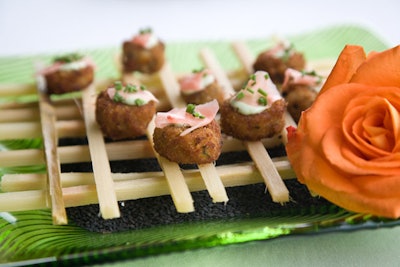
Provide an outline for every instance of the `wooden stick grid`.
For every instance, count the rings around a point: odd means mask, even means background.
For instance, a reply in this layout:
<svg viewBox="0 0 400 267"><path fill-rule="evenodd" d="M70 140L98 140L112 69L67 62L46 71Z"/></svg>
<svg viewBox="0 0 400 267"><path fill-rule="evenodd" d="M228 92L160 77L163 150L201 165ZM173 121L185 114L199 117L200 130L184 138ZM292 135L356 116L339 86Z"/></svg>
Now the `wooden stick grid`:
<svg viewBox="0 0 400 267"><path fill-rule="evenodd" d="M60 177L64 206L69 207L99 203L101 212L104 218L114 218L119 216L118 201L166 195L171 195L179 212L189 212L194 210L190 192L207 189L215 202L228 202L225 187L238 186L265 182L262 166L266 161L231 164L219 166L208 165L200 165L198 169L190 170L181 170L178 164L172 163L158 155L153 149L151 140L154 123L150 124L148 131L148 140L134 140L105 143L94 121L94 107L96 92L95 86L91 86L82 93L83 111L78 108L74 100L55 101L53 106L56 119L53 126L59 138L83 137L87 136L89 145L76 145L57 147L58 163L92 162L94 173L61 173ZM51 204L47 202L47 188L43 174L31 173L7 174L2 177L0 199L0 211L15 211L35 209L52 208ZM37 104L12 103L7 105L0 105L0 140L41 137L40 113ZM180 97L175 76L167 63L157 77L144 77L145 82L151 84L154 93L161 101L161 109L184 105ZM0 152L0 167L13 167L45 164L42 149L5 150ZM156 157L163 171L125 174L113 173L109 170L109 161L124 160ZM281 140L278 136L253 144L230 138L224 138L222 152L249 150L251 152L254 146L264 152L266 147L272 147L280 144ZM231 95L233 84L238 82L234 78L217 67L218 63L209 50L202 50L200 55L206 66L217 72L218 81L223 83L224 87L230 86L225 95ZM280 179L291 179L296 177L286 157L272 159L268 156L268 173ZM249 55L244 44L240 44L238 49L234 48L245 69L251 71L247 67L252 59ZM0 95L12 96L13 85L7 86L1 85ZM18 94L23 91L32 92L32 85L15 85ZM274 201L281 202L287 201L287 196L274 199ZM107 83L102 81L100 88L105 88ZM291 125L293 120L289 117L287 121ZM174 182L169 181L172 172Z"/></svg>
<svg viewBox="0 0 400 267"><path fill-rule="evenodd" d="M261 141L244 141L244 144L251 157L255 163L264 180L273 200L273 201L283 203L289 201L289 192L273 164L272 160ZM213 54L209 49L203 49L200 54L207 67L215 74L218 81L224 89L225 98L231 97L235 92L228 78ZM243 55L242 62L248 61L244 65L247 72L251 70L247 68L250 66L250 56L249 56L241 51L247 52L243 46L239 51L238 56Z"/></svg>

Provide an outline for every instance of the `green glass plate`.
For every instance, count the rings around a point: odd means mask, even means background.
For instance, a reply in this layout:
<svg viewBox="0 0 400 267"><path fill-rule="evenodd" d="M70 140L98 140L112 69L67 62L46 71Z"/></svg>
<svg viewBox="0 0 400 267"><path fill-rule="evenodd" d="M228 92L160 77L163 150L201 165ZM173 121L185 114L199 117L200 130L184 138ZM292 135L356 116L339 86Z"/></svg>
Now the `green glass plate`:
<svg viewBox="0 0 400 267"><path fill-rule="evenodd" d="M75 225L73 221L67 226L56 226L52 224L51 211L41 210L8 213L0 211L0 264L15 264L72 265L95 263L139 257L169 252L275 238L287 235L316 233L396 226L400 224L400 220L390 220L352 213L331 204L322 208L312 206L290 211L284 210L261 217L204 221L157 226L139 230L132 230L114 233L101 233L91 232ZM337 57L345 44L356 44L364 46L366 51L387 49L387 45L369 31L361 27L356 26L343 25L288 37L295 45L298 50L303 51L308 61ZM212 48L225 70L233 70L241 66L230 47L230 42L204 42L172 43L167 45L167 56L175 72L187 72L200 67L201 63L198 57L198 51L204 47ZM43 61L50 60L51 54L19 57L0 58L0 83L26 83L33 82L33 62L39 59ZM87 51L83 51L91 56L97 64L97 78L116 78L118 74L113 64L113 59L120 47L114 47ZM15 140L0 143L0 150L41 147L41 139L31 140ZM248 40L247 44L255 55L273 43L270 37L264 39ZM44 166L32 166L28 167L8 168L0 168L0 175L7 173L40 172L44 171Z"/></svg>

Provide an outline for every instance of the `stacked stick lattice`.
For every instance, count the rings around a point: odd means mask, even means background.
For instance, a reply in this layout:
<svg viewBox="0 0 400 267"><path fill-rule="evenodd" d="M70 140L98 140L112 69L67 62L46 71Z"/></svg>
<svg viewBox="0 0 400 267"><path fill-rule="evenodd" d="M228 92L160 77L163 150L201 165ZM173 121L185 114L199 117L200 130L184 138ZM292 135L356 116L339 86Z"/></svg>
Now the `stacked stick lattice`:
<svg viewBox="0 0 400 267"><path fill-rule="evenodd" d="M48 193L51 187L48 179L54 179L47 167L47 173L21 173L5 174L1 179L0 212L4 212L53 208L54 223L63 224L67 222L65 215L56 215L54 210L63 211L67 207L71 207L99 203L101 213L104 219L119 217L118 201L128 200L166 195L171 195L178 212L190 212L194 210L193 203L190 192L203 190L207 190L214 202L227 202L228 198L224 188L264 182L275 202L287 202L289 194L280 179L290 179L295 177L286 158L270 158L265 148L272 147L286 141L285 134L257 142L242 142L230 137L224 137L222 152L248 150L254 161L242 163L216 166L208 164L191 170L181 170L178 164L172 163L161 157L153 150L151 141L154 124L149 125L147 139L112 142L105 143L94 117L94 105L98 91L103 89L113 81L102 81L90 86L79 95L69 99L51 99L51 109L53 119L46 123L43 110L50 102L39 94L38 102L28 103L0 103L0 140L40 138L49 139L44 133L49 128L53 128L57 138L87 137L89 145L54 146L56 159L46 156L45 149L4 150L0 152L0 168L39 165L52 166L67 163L92 162L93 173L60 173L58 178L62 197L57 200L57 194ZM160 99L159 109L167 110L168 108L182 106L184 102L180 98L175 74L171 71L168 62L157 75L143 76L142 81ZM109 161L139 159L142 158L157 158L163 172L154 171L135 173L112 173L109 167ZM199 52L204 64L214 72L228 94L232 93L234 77L230 76L221 69L211 51L206 49ZM251 71L252 56L243 43L234 43L233 48L243 66L242 76L247 76ZM0 96L31 94L36 93L36 86L31 84L27 85L0 85ZM294 125L293 120L287 115L287 124ZM276 181L270 183L270 176ZM56 209L54 203L61 203ZM124 76L127 81L132 77ZM274 188L277 183L278 189Z"/></svg>

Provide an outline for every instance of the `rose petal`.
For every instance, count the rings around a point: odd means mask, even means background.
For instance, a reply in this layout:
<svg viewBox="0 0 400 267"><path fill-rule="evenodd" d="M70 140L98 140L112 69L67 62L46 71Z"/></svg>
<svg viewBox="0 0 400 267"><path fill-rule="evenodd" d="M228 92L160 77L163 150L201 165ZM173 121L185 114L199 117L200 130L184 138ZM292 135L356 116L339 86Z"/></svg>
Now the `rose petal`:
<svg viewBox="0 0 400 267"><path fill-rule="evenodd" d="M321 90L320 89L320 94L324 92L328 89L334 86L348 82L354 74L359 66L365 61L366 57L364 50L361 46L350 45L346 45L340 54L337 60L335 65L323 86Z"/></svg>
<svg viewBox="0 0 400 267"><path fill-rule="evenodd" d="M353 77L351 78L350 82L363 83L361 84L380 86L392 86L400 87L400 66L399 62L400 54L400 45L376 54L368 57L366 61L360 65Z"/></svg>
<svg viewBox="0 0 400 267"><path fill-rule="evenodd" d="M321 144L323 155L332 166L334 168L340 169L344 173L352 175L395 175L400 173L400 164L399 157L385 157L386 161L379 160L378 161L365 159L363 155L357 150L352 149L352 147L346 144L346 140L344 139L340 129L332 128L326 134Z"/></svg>
<svg viewBox="0 0 400 267"><path fill-rule="evenodd" d="M376 197L385 197L383 198L392 197L398 197L400 185L400 175L395 175L393 176L389 176L379 177L379 179L375 176L358 176L352 178L352 182L357 185L360 189L365 194ZM376 189L379 188L379 190Z"/></svg>
<svg viewBox="0 0 400 267"><path fill-rule="evenodd" d="M310 190L319 194L334 203L349 210L396 218L400 216L400 196L386 197L375 197L369 192L362 192L359 185L351 180L355 177L366 176L378 173L388 177L400 173L400 153L394 153L379 157L373 161L366 159L358 149L354 150L354 146L342 143L348 142L344 137L341 128L344 115L349 102L358 100L360 105L364 100L378 94L386 94L395 90L386 88L371 91L371 87L359 84L345 84L339 86L335 86L318 97L317 101L302 115L296 132L290 134L286 149L288 157L297 176L299 181L306 184ZM385 188L393 186L393 180L387 183L383 180L378 182ZM398 105L395 99L400 98L395 92L388 99ZM397 118L393 116L392 124L396 126ZM355 121L357 117L356 111L354 118L348 121ZM397 126L393 132L397 132ZM374 176L380 180L380 176Z"/></svg>

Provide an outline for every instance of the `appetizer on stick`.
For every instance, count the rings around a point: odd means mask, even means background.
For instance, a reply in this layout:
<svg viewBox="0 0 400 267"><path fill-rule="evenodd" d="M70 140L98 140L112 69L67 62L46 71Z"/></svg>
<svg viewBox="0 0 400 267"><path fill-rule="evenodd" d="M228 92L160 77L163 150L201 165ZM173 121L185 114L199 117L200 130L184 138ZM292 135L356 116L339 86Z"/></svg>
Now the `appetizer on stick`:
<svg viewBox="0 0 400 267"><path fill-rule="evenodd" d="M298 122L302 112L311 106L315 99L322 83L322 77L317 75L315 71L308 72L304 71L299 71L294 69L288 68L285 72L285 78L281 88L281 93L283 97L284 97L288 104L287 110L296 122Z"/></svg>
<svg viewBox="0 0 400 267"><path fill-rule="evenodd" d="M284 114L286 110L286 102L279 93L267 72L258 70L255 74L251 75L245 87L238 92L233 96L225 101L220 110L221 116L220 120L222 132L241 140L252 141L256 141L265 138L271 137L281 132L285 124Z"/></svg>
<svg viewBox="0 0 400 267"><path fill-rule="evenodd" d="M94 65L92 61L88 58L80 54L76 53L72 53L60 56L54 58L52 64L46 68L40 71L39 74L44 76L46 83L46 89L48 94L62 94L70 92L79 91L85 88L93 82L94 76Z"/></svg>
<svg viewBox="0 0 400 267"><path fill-rule="evenodd" d="M114 140L131 139L146 135L147 127L156 112L156 105L158 101L150 91L146 90L145 86L141 85L127 84L125 85L119 81L117 81L111 86L99 94L96 103L96 120L105 136Z"/></svg>
<svg viewBox="0 0 400 267"><path fill-rule="evenodd" d="M122 49L122 58L123 72L127 73L136 71L147 74L151 74L156 72L160 70L164 64L165 60L165 46L163 42L155 35L153 33L151 29L145 29L147 30L142 30L130 40L123 42Z"/></svg>
<svg viewBox="0 0 400 267"><path fill-rule="evenodd" d="M284 80L284 74L287 68L292 68L298 70L304 70L306 62L304 58L303 54L295 50L293 45L289 42L281 41L272 48L260 53L253 64L254 71L262 70L268 72L273 82L277 84L281 84Z"/></svg>
<svg viewBox="0 0 400 267"><path fill-rule="evenodd" d="M202 164L211 163L218 159L221 152L222 143L220 127L215 118L219 108L218 102L215 100L204 104L198 105L189 104L186 108L175 108L168 112L158 112L155 119L155 129L153 135L154 149L162 156L174 162L182 164Z"/></svg>
<svg viewBox="0 0 400 267"><path fill-rule="evenodd" d="M213 99L217 100L219 104L222 104L223 98L222 90L215 77L210 70L206 69L202 69L198 70L195 70L190 74L179 79L180 90L182 98L184 99L186 103L195 104L197 105L212 101Z"/></svg>

